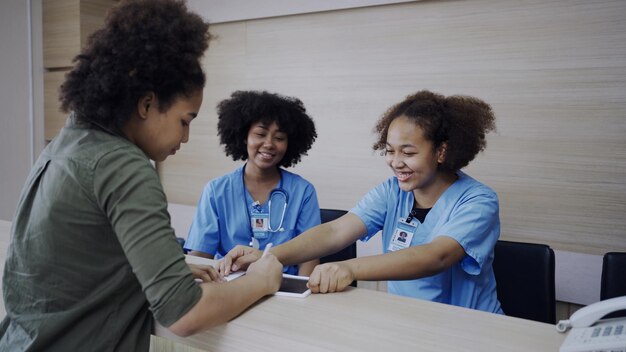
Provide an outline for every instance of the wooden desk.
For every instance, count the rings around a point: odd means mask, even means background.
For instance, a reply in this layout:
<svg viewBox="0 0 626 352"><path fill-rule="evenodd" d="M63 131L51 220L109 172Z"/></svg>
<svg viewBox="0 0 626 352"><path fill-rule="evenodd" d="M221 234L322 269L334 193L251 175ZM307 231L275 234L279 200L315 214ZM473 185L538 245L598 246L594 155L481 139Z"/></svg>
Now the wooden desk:
<svg viewBox="0 0 626 352"><path fill-rule="evenodd" d="M382 292L350 287L345 292L330 294L315 294L303 299L273 296L262 299L238 317L226 324L188 338L178 337L157 324L154 335L202 350L235 352L240 351L450 351L534 351L557 351L565 336L556 332L553 325L487 313L451 306L391 295ZM3 266L10 235L10 222L0 220L0 249L2 257L0 266ZM188 261L205 260L197 257L188 257ZM153 351L160 350L158 346L153 346Z"/></svg>
<svg viewBox="0 0 626 352"><path fill-rule="evenodd" d="M558 333L553 325L392 295L382 292L349 287L345 292L330 294L313 294L304 299L273 296L264 298L241 315L226 324L188 338L180 338L161 326L155 326L155 334L177 342L203 350L220 351L440 351L557 351L565 336ZM197 262L200 258L188 256L188 261Z"/></svg>

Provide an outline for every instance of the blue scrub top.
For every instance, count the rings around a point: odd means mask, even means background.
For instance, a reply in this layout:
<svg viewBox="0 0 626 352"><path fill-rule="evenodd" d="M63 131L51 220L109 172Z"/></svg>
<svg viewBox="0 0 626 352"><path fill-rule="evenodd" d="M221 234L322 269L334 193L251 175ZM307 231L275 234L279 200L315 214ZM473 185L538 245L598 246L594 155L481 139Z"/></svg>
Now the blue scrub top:
<svg viewBox="0 0 626 352"><path fill-rule="evenodd" d="M199 251L215 255L215 259L221 258L237 245L249 245L252 237L252 230L250 222L250 216L254 211L252 204L254 200L245 187L243 180L244 165L233 172L212 180L205 186L197 206L196 213L185 244L186 249ZM288 195L288 202L283 223L284 231L267 233L267 238L259 240L261 250L270 242L275 246L288 241L310 228L320 224L320 211L315 189L312 184L300 176L281 169L281 176L280 187L285 190ZM285 273L297 275L298 267L294 265L283 268ZM264 213L268 213L268 201L261 206ZM272 215L277 211L272 208Z"/></svg>
<svg viewBox="0 0 626 352"><path fill-rule="evenodd" d="M417 230L411 241L411 246L429 243L438 236L447 236L456 240L463 248L466 254L462 260L444 272L433 276L414 280L388 281L388 291L394 294L502 314L502 310L497 297L495 277L492 267L494 248L500 234L499 206L497 193L459 170L457 180L442 194L421 224L415 218L412 223L417 224ZM361 240L367 241L382 229L383 249L385 253L389 252L389 245L399 217L406 218L410 212L414 203L414 195L399 188L397 178L392 177L367 193L351 211L362 219L367 228L367 233Z"/></svg>

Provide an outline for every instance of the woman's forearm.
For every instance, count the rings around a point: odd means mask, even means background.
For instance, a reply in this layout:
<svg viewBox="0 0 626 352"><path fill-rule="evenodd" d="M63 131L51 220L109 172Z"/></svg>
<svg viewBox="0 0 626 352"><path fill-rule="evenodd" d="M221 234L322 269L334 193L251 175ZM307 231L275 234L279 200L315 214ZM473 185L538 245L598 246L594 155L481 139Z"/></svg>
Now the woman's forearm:
<svg viewBox="0 0 626 352"><path fill-rule="evenodd" d="M365 226L358 216L348 213L337 219L317 226L310 229L293 239L272 249L272 253L285 265L293 265L322 257L336 252L355 242L361 236L366 232Z"/></svg>

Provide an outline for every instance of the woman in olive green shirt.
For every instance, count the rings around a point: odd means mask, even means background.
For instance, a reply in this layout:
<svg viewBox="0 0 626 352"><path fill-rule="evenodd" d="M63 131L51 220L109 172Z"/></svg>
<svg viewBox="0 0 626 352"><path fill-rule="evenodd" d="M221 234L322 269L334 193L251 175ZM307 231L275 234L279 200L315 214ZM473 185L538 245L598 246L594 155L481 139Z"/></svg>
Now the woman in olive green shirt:
<svg viewBox="0 0 626 352"><path fill-rule="evenodd" d="M3 276L3 292L7 315L0 325L0 351L46 350L51 351L148 351L152 317L175 333L184 336L228 321L263 296L275 292L279 287L282 265L271 255L262 259L240 279L224 284L212 267L188 267L170 224L166 198L151 160L161 161L173 154L188 140L190 124L200 110L205 77L199 61L207 47L210 37L207 24L197 15L189 12L183 2L172 0L146 0L120 3L107 17L105 26L91 36L61 88L62 108L71 114L66 125L42 153L30 173L18 204ZM195 283L194 276L203 280L202 284Z"/></svg>

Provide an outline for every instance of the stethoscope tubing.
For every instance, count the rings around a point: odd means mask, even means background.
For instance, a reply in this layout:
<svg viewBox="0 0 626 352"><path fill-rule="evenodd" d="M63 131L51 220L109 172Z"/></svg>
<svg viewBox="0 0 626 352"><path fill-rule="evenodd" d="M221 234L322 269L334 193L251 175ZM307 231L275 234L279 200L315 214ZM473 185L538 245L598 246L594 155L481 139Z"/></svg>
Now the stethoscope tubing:
<svg viewBox="0 0 626 352"><path fill-rule="evenodd" d="M288 194L284 189L280 188L275 188L277 189L272 190L268 199L268 230L271 232L279 232L284 231L283 225L287 207L288 203ZM280 220L279 224L277 229L273 229L271 225L272 203L272 197L277 194L279 194L283 196L285 200L284 203ZM281 180L282 183L282 177Z"/></svg>
<svg viewBox="0 0 626 352"><path fill-rule="evenodd" d="M278 187L272 190L268 198L268 231L273 233L278 232L284 231L283 225L287 207L289 199L288 193L282 188L283 180L282 174L282 170L279 169L280 175L280 179ZM285 198L279 225L275 230L271 225L271 220L272 198L276 195L281 195ZM249 207L247 203L246 194L247 190L245 186L244 178L245 170L245 164L242 170L242 186L245 209L248 216L248 221L251 217ZM254 232L252 237L254 238ZM253 199L253 204L255 203Z"/></svg>

